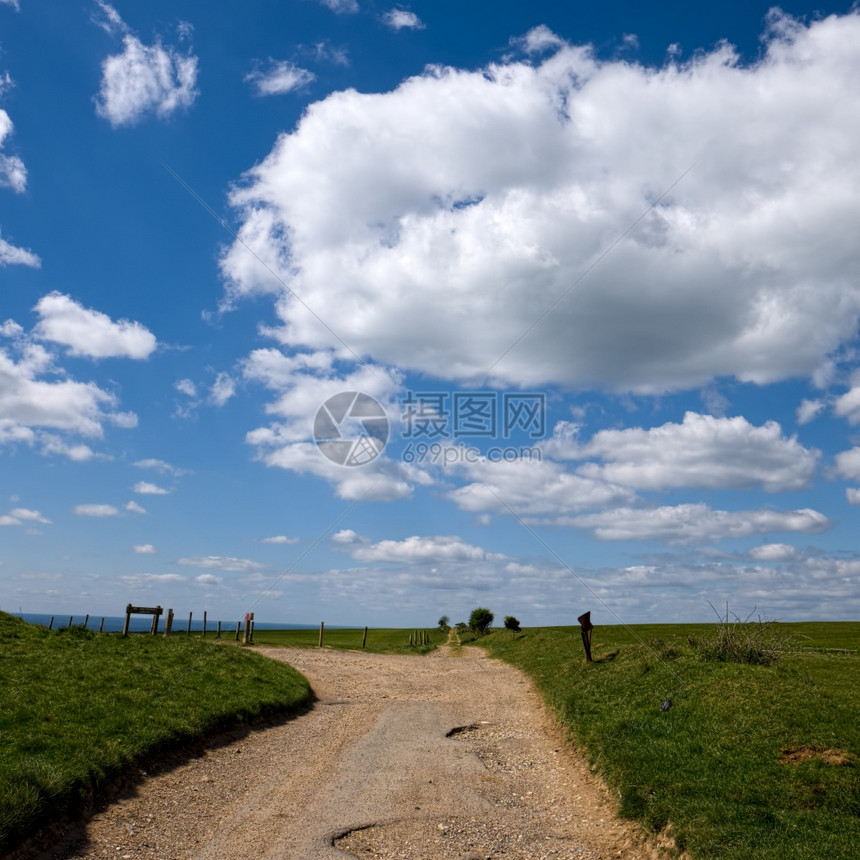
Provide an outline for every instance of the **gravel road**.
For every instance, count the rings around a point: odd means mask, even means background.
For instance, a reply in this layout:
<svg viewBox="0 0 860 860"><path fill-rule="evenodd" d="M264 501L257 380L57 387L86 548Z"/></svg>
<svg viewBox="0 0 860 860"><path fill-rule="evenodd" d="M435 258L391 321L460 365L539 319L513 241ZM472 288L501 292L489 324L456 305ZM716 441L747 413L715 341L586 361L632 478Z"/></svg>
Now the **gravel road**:
<svg viewBox="0 0 860 860"><path fill-rule="evenodd" d="M147 775L67 840L41 855L46 858L178 859L331 860L378 858L429 860L649 858L664 856L633 825L616 819L611 797L563 735L523 674L474 648L442 649L424 658L304 649L259 649L269 657L289 662L308 677L318 699L314 706L291 719L200 750L198 755Z"/></svg>

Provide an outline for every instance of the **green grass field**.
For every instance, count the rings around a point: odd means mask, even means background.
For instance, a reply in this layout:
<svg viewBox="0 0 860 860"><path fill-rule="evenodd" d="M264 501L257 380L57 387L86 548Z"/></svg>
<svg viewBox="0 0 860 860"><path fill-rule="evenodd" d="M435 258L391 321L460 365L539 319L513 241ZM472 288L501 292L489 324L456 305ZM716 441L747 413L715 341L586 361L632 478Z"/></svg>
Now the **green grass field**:
<svg viewBox="0 0 860 860"><path fill-rule="evenodd" d="M526 671L617 795L623 816L637 819L653 831L665 830L695 858L790 860L860 856L860 622L780 624L775 629L794 638L793 649L772 665L753 665L702 659L701 649L690 645L689 636L701 644L714 634L716 625L643 625L630 628L607 626L593 630L593 664L585 663L579 628L532 628L515 638L501 629L478 641L493 654ZM672 706L661 712L661 703L669 698Z"/></svg>
<svg viewBox="0 0 860 860"><path fill-rule="evenodd" d="M409 646L410 630L396 629L369 629L364 650L375 653L421 654L430 651L446 641L447 635L439 630L426 628L423 632L429 635L430 645ZM254 630L254 645L278 647L318 647L319 637L319 629L312 630ZM344 650L362 650L363 628L353 629L333 629L326 628L324 632L323 647Z"/></svg>
<svg viewBox="0 0 860 860"><path fill-rule="evenodd" d="M189 743L214 730L259 717L282 714L308 700L309 684L296 670L243 649L179 635L171 637L100 635L77 628L51 632L0 612L0 852L65 809L72 813L82 808L89 796L136 761L144 760L160 750Z"/></svg>

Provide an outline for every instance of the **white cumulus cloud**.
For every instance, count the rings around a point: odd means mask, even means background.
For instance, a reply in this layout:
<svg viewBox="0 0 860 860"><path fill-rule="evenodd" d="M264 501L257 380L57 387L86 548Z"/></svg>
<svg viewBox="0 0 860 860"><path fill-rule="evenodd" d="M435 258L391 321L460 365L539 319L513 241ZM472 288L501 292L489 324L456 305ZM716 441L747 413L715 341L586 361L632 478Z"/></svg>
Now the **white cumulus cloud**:
<svg viewBox="0 0 860 860"><path fill-rule="evenodd" d="M103 2L98 3L105 17L96 22L111 34L122 34L123 49L121 53L109 56L102 62L102 77L100 91L96 99L96 113L115 127L134 124L148 114L154 113L159 118L168 117L177 110L190 108L197 96L198 58L191 53L183 53L172 46L164 46L160 40L151 45L145 45L131 32L114 8ZM179 33L183 38L191 32L185 24Z"/></svg>
<svg viewBox="0 0 860 860"><path fill-rule="evenodd" d="M139 544L133 546L133 551L138 554L155 554L156 552L154 545L150 544Z"/></svg>
<svg viewBox="0 0 860 860"><path fill-rule="evenodd" d="M150 482L141 481L136 483L133 488L134 493L146 495L165 495L170 493L170 490L169 490Z"/></svg>
<svg viewBox="0 0 860 860"><path fill-rule="evenodd" d="M854 336L860 311L856 275L860 254L853 227L860 218L860 163L853 157L860 134L860 14L834 15L805 25L775 13L769 20L761 58L745 65L728 44L653 68L625 60L598 60L589 46L574 46L533 31L525 53L475 71L435 66L386 93L335 92L309 107L294 130L279 136L268 156L248 171L230 195L241 221L238 240L222 256L228 304L260 292L274 297L284 343L313 351L341 347L331 331L372 361L472 383L475 379L527 386L547 383L651 392L700 386L722 376L760 384L815 373L838 345ZM284 288L278 277L326 322L331 332ZM279 276L274 278L248 253L246 245Z"/></svg>
<svg viewBox="0 0 860 860"><path fill-rule="evenodd" d="M266 68L259 68L245 76L245 80L255 86L257 94L261 96L283 94L302 88L314 81L316 76L310 71L297 66L289 61L280 61L270 60Z"/></svg>
<svg viewBox="0 0 860 860"><path fill-rule="evenodd" d="M473 562L505 559L504 555L489 553L481 548L467 543L457 536L411 536L403 540L385 540L369 545L362 542L349 543L351 556L358 560L368 562L385 562L417 564L453 562Z"/></svg>
<svg viewBox="0 0 860 860"><path fill-rule="evenodd" d="M820 452L806 448L793 437L784 436L779 425L772 421L757 427L742 417L721 418L687 412L681 424L670 423L648 430L637 428L599 431L579 452L580 456L601 458L605 464L588 463L578 470L580 474L639 489L660 490L676 487L696 487L714 489L736 489L756 487L772 492L802 489L808 485L815 471Z"/></svg>
<svg viewBox="0 0 860 860"><path fill-rule="evenodd" d="M36 254L29 250L13 245L0 237L0 266L9 265L24 265L33 268L41 268L41 260Z"/></svg>
<svg viewBox="0 0 860 860"><path fill-rule="evenodd" d="M715 510L701 503L653 508L621 508L573 517L570 523L579 528L593 530L594 536L601 540L630 540L643 539L677 543L712 542L782 531L815 534L827 530L833 523L820 512L809 509L782 511L766 509L739 511Z"/></svg>
<svg viewBox="0 0 860 860"><path fill-rule="evenodd" d="M155 336L140 323L123 320L115 322L102 312L84 307L69 296L55 291L39 299L34 309L39 314L40 320L34 330L34 335L38 338L66 346L70 354L94 358L123 357L135 359L145 359L156 349L157 343Z"/></svg>
<svg viewBox="0 0 860 860"><path fill-rule="evenodd" d="M382 15L382 19L385 24L393 30L410 29L424 29L425 25L418 16L417 14L411 11L398 8L393 8Z"/></svg>

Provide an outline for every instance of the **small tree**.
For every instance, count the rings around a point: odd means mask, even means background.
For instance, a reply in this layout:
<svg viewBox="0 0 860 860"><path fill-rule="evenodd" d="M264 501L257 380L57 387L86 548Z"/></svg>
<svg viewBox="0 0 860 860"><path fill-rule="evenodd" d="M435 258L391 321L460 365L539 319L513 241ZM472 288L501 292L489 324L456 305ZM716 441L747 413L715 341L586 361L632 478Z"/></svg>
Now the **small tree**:
<svg viewBox="0 0 860 860"><path fill-rule="evenodd" d="M473 610L470 616L469 622L469 626L476 635L482 635L486 634L491 626L494 619L494 614L488 609L479 607Z"/></svg>
<svg viewBox="0 0 860 860"><path fill-rule="evenodd" d="M516 617L510 615L505 617L504 622L505 628L511 631L513 635L521 631L520 623Z"/></svg>
<svg viewBox="0 0 860 860"><path fill-rule="evenodd" d="M450 621L449 616L445 615L440 617L438 622L438 626L443 632L447 632L450 628Z"/></svg>

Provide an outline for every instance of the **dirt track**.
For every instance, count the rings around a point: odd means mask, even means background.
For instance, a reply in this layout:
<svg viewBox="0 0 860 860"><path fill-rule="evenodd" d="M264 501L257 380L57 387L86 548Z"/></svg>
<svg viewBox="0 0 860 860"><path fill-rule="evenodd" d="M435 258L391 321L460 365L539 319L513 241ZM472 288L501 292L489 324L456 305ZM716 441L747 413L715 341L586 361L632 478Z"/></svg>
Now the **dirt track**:
<svg viewBox="0 0 860 860"><path fill-rule="evenodd" d="M632 825L616 821L608 794L564 738L523 675L471 647L454 656L447 648L427 657L401 657L321 650L265 649L264 654L293 664L309 678L319 702L293 719L202 752L199 757L144 779L132 793L90 820L76 847L56 848L47 856L69 858L200 858L248 857L257 860L343 860L348 857L471 860L487 858L654 858L659 856Z"/></svg>

